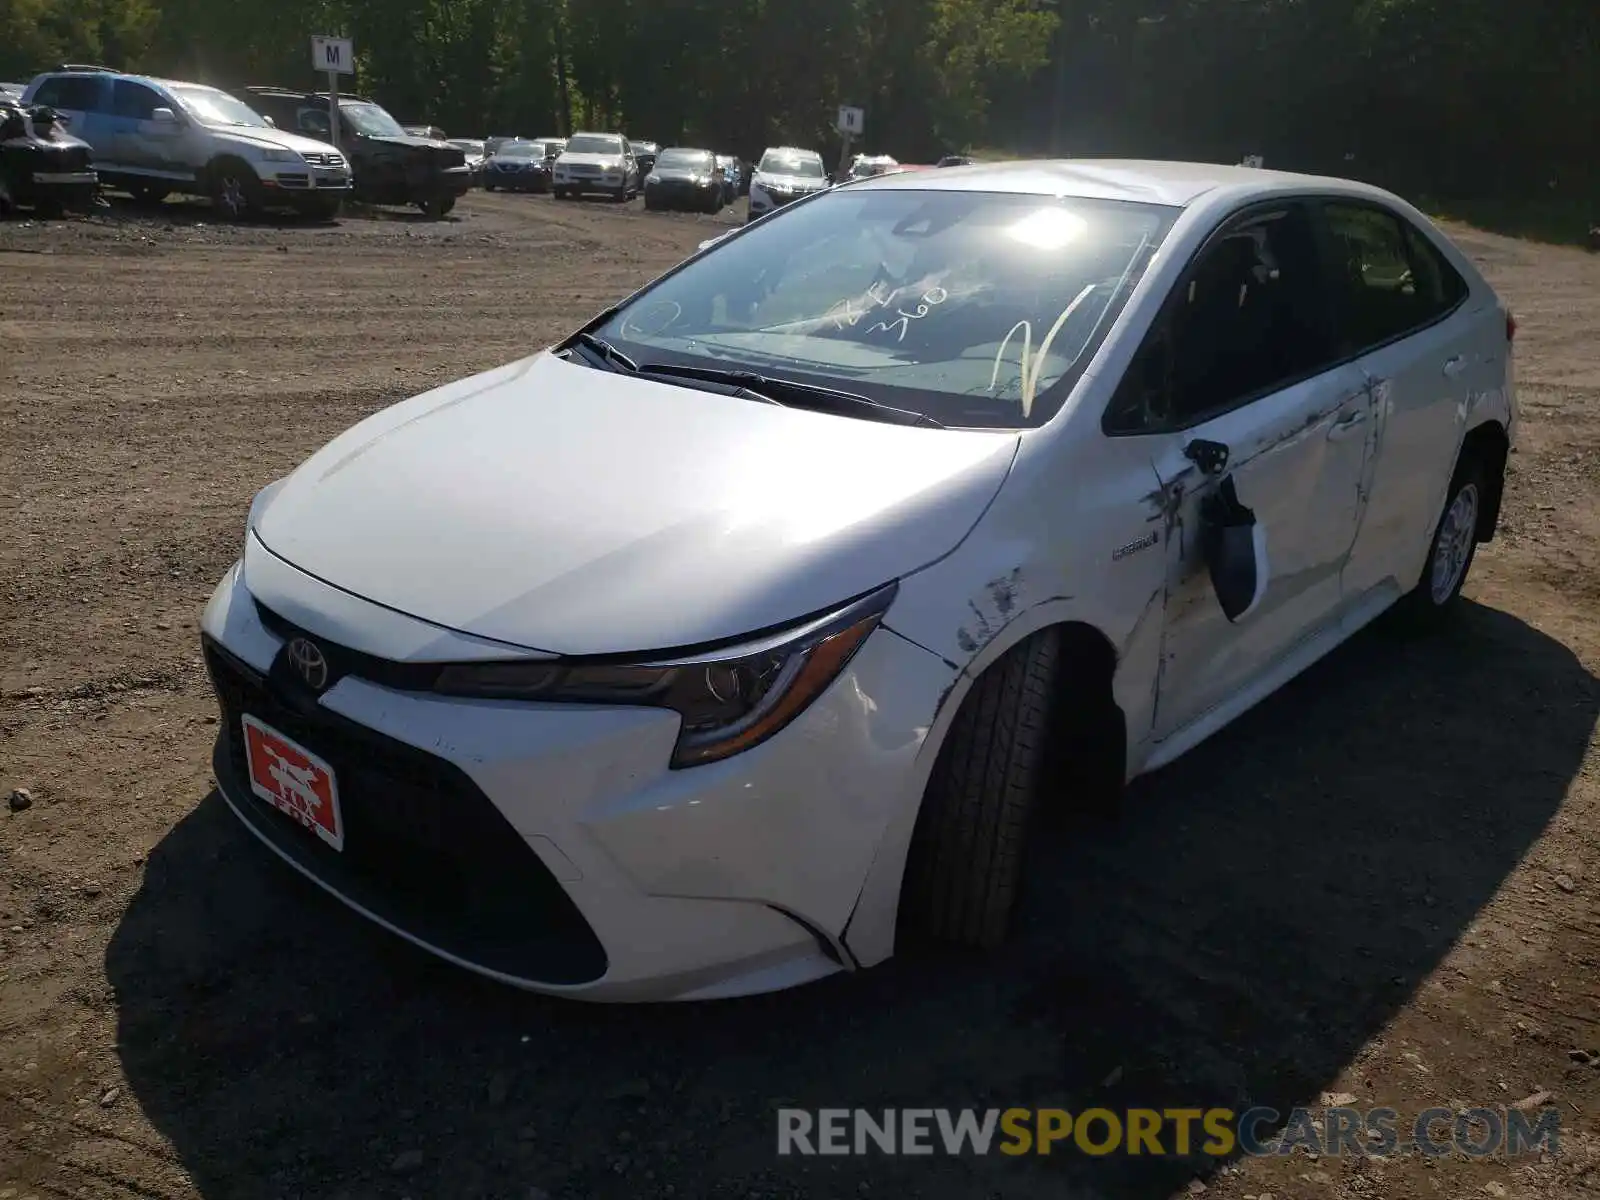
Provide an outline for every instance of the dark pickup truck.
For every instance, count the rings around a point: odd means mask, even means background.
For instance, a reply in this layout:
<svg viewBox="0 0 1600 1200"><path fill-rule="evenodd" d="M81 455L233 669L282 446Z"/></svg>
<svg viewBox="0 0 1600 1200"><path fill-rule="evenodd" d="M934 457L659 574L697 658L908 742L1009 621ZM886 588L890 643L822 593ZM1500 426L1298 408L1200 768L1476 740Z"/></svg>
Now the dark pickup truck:
<svg viewBox="0 0 1600 1200"><path fill-rule="evenodd" d="M91 164L91 149L86 142L68 133L58 119L58 113L46 106L25 106L10 97L0 96L0 217L19 206L29 207L44 216L54 215L66 209L85 210L93 207L98 187L98 176Z"/></svg>
<svg viewBox="0 0 1600 1200"><path fill-rule="evenodd" d="M429 217L442 218L473 185L474 172L461 149L442 140L410 135L383 107L363 97L339 95L338 147L350 160L355 200L374 205L415 205ZM254 86L239 93L239 98L282 128L325 141L331 140L330 106L328 93L310 93L279 87Z"/></svg>

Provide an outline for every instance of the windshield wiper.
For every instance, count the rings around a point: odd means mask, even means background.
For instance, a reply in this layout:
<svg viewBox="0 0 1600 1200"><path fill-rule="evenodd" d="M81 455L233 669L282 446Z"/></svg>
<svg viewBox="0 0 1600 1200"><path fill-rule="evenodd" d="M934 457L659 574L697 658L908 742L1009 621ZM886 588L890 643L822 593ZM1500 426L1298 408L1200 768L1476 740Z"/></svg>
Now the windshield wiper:
<svg viewBox="0 0 1600 1200"><path fill-rule="evenodd" d="M757 398L787 407L836 412L847 409L859 410L875 419L898 424L945 428L943 424L925 414L880 403L865 396L819 385L805 384L740 369L727 369L681 365L644 363L633 368L639 375L704 381L740 388ZM585 345L591 345L592 335L578 335Z"/></svg>
<svg viewBox="0 0 1600 1200"><path fill-rule="evenodd" d="M573 340L592 351L605 361L628 373L639 373L640 366L604 339L592 333L584 331L575 335Z"/></svg>

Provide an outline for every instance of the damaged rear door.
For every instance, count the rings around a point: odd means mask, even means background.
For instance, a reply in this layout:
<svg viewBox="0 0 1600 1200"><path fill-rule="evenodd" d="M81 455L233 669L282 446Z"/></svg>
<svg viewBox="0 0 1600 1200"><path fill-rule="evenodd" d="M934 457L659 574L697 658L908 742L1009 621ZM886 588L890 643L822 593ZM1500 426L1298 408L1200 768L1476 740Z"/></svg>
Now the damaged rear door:
<svg viewBox="0 0 1600 1200"><path fill-rule="evenodd" d="M1249 686L1290 649L1334 618L1340 603L1340 572L1359 528L1371 395L1366 378L1356 365L1340 361L1316 238L1306 207L1298 201L1248 208L1218 229L1187 270L1132 366L1108 417L1107 433L1150 435L1152 464L1162 484L1168 580L1153 736L1164 740Z"/></svg>

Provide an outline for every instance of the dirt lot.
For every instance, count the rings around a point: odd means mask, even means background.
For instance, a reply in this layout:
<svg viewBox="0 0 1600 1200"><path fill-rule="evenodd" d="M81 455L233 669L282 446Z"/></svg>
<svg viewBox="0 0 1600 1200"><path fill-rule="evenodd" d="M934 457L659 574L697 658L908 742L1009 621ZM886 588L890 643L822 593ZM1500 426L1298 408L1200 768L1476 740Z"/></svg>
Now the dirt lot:
<svg viewBox="0 0 1600 1200"><path fill-rule="evenodd" d="M249 496L358 417L435 384L520 356L670 265L715 225L602 205L474 194L444 223L364 217L325 227L217 228L203 207L0 228L0 798L23 786L32 806L0 815L0 1198L21 1197L1132 1197L1499 1197L1600 1195L1600 776L1595 748L1600 650L1600 259L1457 230L1516 309L1525 434L1514 463L1503 536L1480 556L1459 628L1423 642L1375 627L1189 759L1139 784L1120 826L1058 831L1040 848L1022 933L996 961L905 962L778 996L701 1007L603 1008L548 1001L476 981L367 926L270 858L211 795L212 700L198 660L196 616L237 549ZM1543 1091L1562 1118L1561 1154L1504 1161L1282 1157L1217 1164L1146 1158L776 1159L774 1106L1315 1105L1327 1091L1402 1110L1513 1103Z"/></svg>

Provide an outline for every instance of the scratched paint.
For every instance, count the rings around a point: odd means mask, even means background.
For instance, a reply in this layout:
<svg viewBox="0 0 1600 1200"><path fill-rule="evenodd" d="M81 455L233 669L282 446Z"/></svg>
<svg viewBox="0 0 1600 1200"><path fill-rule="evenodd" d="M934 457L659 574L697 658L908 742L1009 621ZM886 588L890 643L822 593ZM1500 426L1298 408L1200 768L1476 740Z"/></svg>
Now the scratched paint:
<svg viewBox="0 0 1600 1200"><path fill-rule="evenodd" d="M981 606L978 599L971 599L966 603L972 617L957 630L956 640L963 653L975 653L991 640L1018 609L1021 600L1023 572L1019 566L1006 575L991 580L984 586Z"/></svg>

